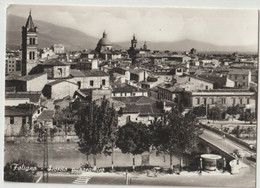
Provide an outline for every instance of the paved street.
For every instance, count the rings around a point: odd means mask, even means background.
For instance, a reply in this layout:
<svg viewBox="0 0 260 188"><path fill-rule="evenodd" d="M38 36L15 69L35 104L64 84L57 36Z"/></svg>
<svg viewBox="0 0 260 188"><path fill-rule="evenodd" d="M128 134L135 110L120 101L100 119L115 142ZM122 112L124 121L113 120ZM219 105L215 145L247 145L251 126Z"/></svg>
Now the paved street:
<svg viewBox="0 0 260 188"><path fill-rule="evenodd" d="M224 173L224 174L220 172L212 173L203 172L201 176L198 172L184 172L180 175L172 174L158 174L158 177L149 177L144 174L129 174L130 179L128 184L135 185L156 185L179 186L206 186L217 186L224 187L222 186L237 187L244 187L242 188L251 187L255 187L255 181L252 177L255 175L251 168L245 168L241 173L236 175L232 175L228 172ZM98 184L121 185L125 185L126 183L125 173L84 173L80 175L74 175L50 174L49 179L49 183L62 183L85 184Z"/></svg>
<svg viewBox="0 0 260 188"><path fill-rule="evenodd" d="M255 166L255 164L251 161L247 160L248 156L249 158L253 152L251 151L247 148L227 138L224 139L221 135L215 133L206 129L204 129L203 133L200 137L207 141L214 144L217 147L229 154L233 153L234 149L244 150L245 156L243 160L244 163Z"/></svg>

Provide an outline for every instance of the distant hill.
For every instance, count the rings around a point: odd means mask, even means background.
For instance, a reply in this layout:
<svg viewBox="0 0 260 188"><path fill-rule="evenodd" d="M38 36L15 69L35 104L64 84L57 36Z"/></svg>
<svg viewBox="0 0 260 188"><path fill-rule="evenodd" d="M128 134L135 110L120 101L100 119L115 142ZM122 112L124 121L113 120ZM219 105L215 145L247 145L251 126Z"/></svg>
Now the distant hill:
<svg viewBox="0 0 260 188"><path fill-rule="evenodd" d="M146 42L149 49L154 50L160 50L179 51L188 51L192 48L196 48L199 52L257 52L257 45L243 46L220 46L208 43L193 40L185 39L186 40L182 40L174 42L152 42L148 41ZM120 46L129 48L130 44L130 40L129 42L124 42L118 43ZM144 42L145 41L138 41L137 47L139 48L143 46Z"/></svg>
<svg viewBox="0 0 260 188"><path fill-rule="evenodd" d="M34 20L34 24L39 28L39 46L40 48L45 47L49 47L55 43L60 43L64 45L67 49L72 50L82 50L88 48L94 49L99 39L88 35L82 32L75 29L64 27L58 26L53 24L38 20ZM26 19L21 17L19 17L12 15L8 15L7 20L7 46L16 45L21 45L21 31L22 26L26 24Z"/></svg>
<svg viewBox="0 0 260 188"><path fill-rule="evenodd" d="M55 43L59 43L63 44L69 50L73 50L94 49L99 39L95 37L90 36L78 30L66 27L59 26L46 22L38 20L34 20L35 25L37 25L39 29L39 47L49 47ZM208 43L192 40L186 39L181 41L171 42L153 42L147 41L148 48L152 50L159 50L182 51L187 51L192 48L196 48L199 52L202 51L228 52L235 52L233 51L242 52L257 52L257 45L243 46L220 46ZM14 16L16 15L8 15L7 20L7 46L17 46L21 45L21 27L25 24L26 20L25 18ZM128 49L130 45L130 38L129 41L114 43L114 47L117 49ZM145 41L138 41L138 47L141 47Z"/></svg>

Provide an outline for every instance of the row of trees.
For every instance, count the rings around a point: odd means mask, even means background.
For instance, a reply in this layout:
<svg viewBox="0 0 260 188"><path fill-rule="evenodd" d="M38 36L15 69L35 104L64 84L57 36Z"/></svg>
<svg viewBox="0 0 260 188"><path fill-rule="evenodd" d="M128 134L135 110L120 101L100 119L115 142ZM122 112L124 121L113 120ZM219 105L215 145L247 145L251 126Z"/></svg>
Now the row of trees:
<svg viewBox="0 0 260 188"><path fill-rule="evenodd" d="M204 106L199 106L194 108L193 111L196 116L200 117L208 115L207 116L207 118L213 120L221 120L225 118L226 114L230 115L232 118L233 121L235 115L239 115L239 120L247 122L247 121L252 122L254 119L255 121L255 113L252 113L248 111L246 111L238 105L228 107L227 109L223 110L223 108L222 107L217 105L211 108L207 108Z"/></svg>
<svg viewBox="0 0 260 188"><path fill-rule="evenodd" d="M104 98L99 106L94 102L86 104L81 104L77 113L78 119L75 125L75 131L79 138L79 142L78 143L81 151L88 155L92 154L94 159L94 168L96 165L96 155L102 153L112 155L111 160L112 170L114 164L113 159L113 151L114 147L118 147L124 153L129 153L133 155L133 170L135 167L135 156L149 150L151 146L155 147L158 153L170 154L170 166L172 169L172 156L176 154L181 157L185 152L189 152L195 146L198 136L202 133L197 121L196 117L192 111L183 115L183 109L177 106L173 107L171 111L165 113L163 117L158 117L148 126L141 123L130 122L121 127L118 127L118 115L113 105L111 105L109 101Z"/></svg>

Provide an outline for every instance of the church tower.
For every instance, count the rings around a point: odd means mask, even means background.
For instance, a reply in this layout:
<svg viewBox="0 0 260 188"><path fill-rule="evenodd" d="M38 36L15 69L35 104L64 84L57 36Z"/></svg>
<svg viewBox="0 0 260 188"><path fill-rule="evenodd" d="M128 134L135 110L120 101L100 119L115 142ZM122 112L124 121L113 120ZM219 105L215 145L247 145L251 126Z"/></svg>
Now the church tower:
<svg viewBox="0 0 260 188"><path fill-rule="evenodd" d="M147 45L145 40L143 47L143 50L147 50Z"/></svg>
<svg viewBox="0 0 260 188"><path fill-rule="evenodd" d="M135 37L135 33L133 36L133 39L131 41L131 48L135 49L137 44L137 41Z"/></svg>
<svg viewBox="0 0 260 188"><path fill-rule="evenodd" d="M28 74L32 68L36 66L37 65L38 57L37 53L38 51L38 28L34 26L33 20L31 15L31 11L30 10L29 15L26 24L22 28L22 76L24 76Z"/></svg>

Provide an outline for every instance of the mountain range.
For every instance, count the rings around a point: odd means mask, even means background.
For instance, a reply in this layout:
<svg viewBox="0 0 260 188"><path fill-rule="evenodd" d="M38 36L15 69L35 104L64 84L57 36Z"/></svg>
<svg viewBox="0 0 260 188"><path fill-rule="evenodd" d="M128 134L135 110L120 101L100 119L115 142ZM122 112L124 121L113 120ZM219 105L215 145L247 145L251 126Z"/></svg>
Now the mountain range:
<svg viewBox="0 0 260 188"><path fill-rule="evenodd" d="M71 50L96 49L95 48L99 38L94 37L76 29L71 28L64 26L60 26L49 23L44 21L38 20L34 20L35 25L37 25L39 32L39 48L48 47L56 43L60 43L64 45L66 49ZM147 45L149 49L154 50L159 50L182 51L187 51L191 49L191 48L195 48L199 51L213 52L235 52L233 51L242 52L257 52L257 45L239 46L220 46L204 42L193 40L186 39L178 41L170 42L155 42L147 41ZM21 46L21 33L22 27L26 22L26 18L19 17L14 15L7 15L6 41L7 47ZM130 45L130 38L129 41L113 43L115 49L128 49ZM137 46L140 47L144 44L144 41L140 40Z"/></svg>

